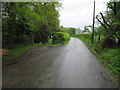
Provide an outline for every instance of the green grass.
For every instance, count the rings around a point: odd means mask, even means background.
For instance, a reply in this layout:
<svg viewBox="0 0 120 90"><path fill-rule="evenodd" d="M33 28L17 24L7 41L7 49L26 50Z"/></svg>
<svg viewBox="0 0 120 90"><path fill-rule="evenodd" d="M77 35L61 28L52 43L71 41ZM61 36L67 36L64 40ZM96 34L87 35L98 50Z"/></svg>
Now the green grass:
<svg viewBox="0 0 120 90"><path fill-rule="evenodd" d="M23 45L17 45L17 47L13 49L8 49L8 53L4 56L3 57L3 61L4 59L7 60L11 60L19 56L25 52L33 48L34 47L41 45L39 44L29 45L25 45L21 44Z"/></svg>
<svg viewBox="0 0 120 90"><path fill-rule="evenodd" d="M104 50L100 56L98 56L99 60L104 64L104 67L105 65L107 69L112 73L114 77L118 79L118 75L120 75L120 71L119 73L120 69L120 65L119 67L120 58L119 60L120 54L120 49L106 49L108 50Z"/></svg>
<svg viewBox="0 0 120 90"><path fill-rule="evenodd" d="M40 44L40 48L41 47L51 46L52 44L52 39L49 39L48 42Z"/></svg>
<svg viewBox="0 0 120 90"><path fill-rule="evenodd" d="M63 44L59 43L52 45L52 39L49 39L48 42L40 44L29 45L21 44L17 45L12 49L7 49L8 53L2 56L4 62L5 61L9 61L15 59L20 56L24 53L33 48L34 47L38 46L42 47L51 46L59 46L67 44L69 41L65 41Z"/></svg>
<svg viewBox="0 0 120 90"><path fill-rule="evenodd" d="M98 59L103 65L106 69L107 70L120 82L120 80L118 80L118 75L120 75L120 71L119 73L120 69L120 66L119 68L118 62L120 62L120 58L119 60L120 54L120 49L116 48L118 49L108 48L102 48L103 40L102 40L98 42L99 41L94 41L94 44L91 43L91 34L80 34L82 35L77 35L71 36L77 38L83 41L90 50Z"/></svg>
<svg viewBox="0 0 120 90"><path fill-rule="evenodd" d="M52 39L49 39L48 42L40 44L29 45L21 44L17 45L12 49L8 49L7 48L8 52L5 56L4 54L3 57L2 56L3 60L12 60L20 56L24 53L33 48L34 47L38 46L42 47L51 46L52 44Z"/></svg>

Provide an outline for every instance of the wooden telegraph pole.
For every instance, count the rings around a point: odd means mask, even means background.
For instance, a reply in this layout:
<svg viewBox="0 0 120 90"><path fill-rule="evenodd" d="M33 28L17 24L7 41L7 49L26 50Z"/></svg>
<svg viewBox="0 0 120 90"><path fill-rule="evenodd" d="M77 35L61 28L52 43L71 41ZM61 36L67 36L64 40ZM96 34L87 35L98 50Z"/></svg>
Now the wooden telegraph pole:
<svg viewBox="0 0 120 90"><path fill-rule="evenodd" d="M94 40L94 28L95 16L95 2L94 0L94 4L93 15L93 24L92 37L92 41L91 41L93 44Z"/></svg>

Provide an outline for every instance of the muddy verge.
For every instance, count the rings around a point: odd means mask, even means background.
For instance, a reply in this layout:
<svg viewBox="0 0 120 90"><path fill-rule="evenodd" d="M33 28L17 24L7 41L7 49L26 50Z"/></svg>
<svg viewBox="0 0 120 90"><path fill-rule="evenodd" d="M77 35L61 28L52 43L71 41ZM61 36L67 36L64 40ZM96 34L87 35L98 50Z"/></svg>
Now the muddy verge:
<svg viewBox="0 0 120 90"><path fill-rule="evenodd" d="M43 54L45 52L50 48L53 48L49 46L45 47L44 47L37 46L25 52L21 55L11 60L3 60L2 65L2 66L6 66L5 67L9 65L13 64L26 60L26 58L27 58L33 54L38 53L39 51L39 55Z"/></svg>

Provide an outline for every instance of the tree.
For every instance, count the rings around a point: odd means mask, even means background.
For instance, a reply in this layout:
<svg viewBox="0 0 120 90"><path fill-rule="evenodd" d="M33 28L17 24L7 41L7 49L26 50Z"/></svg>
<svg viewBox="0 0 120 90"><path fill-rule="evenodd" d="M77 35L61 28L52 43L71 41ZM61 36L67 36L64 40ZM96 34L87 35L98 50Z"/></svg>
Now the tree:
<svg viewBox="0 0 120 90"><path fill-rule="evenodd" d="M84 33L91 33L91 30L90 32L89 27L92 27L90 26L84 26L83 34Z"/></svg>
<svg viewBox="0 0 120 90"><path fill-rule="evenodd" d="M40 14L41 20L39 23L39 31L35 33L36 37L35 38L35 42L40 42L38 41L44 42L48 41L49 36L54 33L54 32L58 30L59 26L59 21L58 16L59 18L59 13L56 7L59 7L59 3L57 2L53 2L49 3L36 3L34 4L35 8L34 6L34 10L39 16Z"/></svg>
<svg viewBox="0 0 120 90"><path fill-rule="evenodd" d="M74 35L76 31L76 29L72 27L70 28L68 28L68 32L70 35Z"/></svg>
<svg viewBox="0 0 120 90"><path fill-rule="evenodd" d="M58 20L59 14L58 9L60 5L59 6L59 2L51 2L47 3L41 2L7 2L3 2L2 5L3 5L2 10L2 18L3 24L2 22L3 42L3 47L6 48L11 48L15 46L17 44L32 44L40 42L46 42L51 34L56 31L59 27L59 18Z"/></svg>
<svg viewBox="0 0 120 90"><path fill-rule="evenodd" d="M105 36L105 31L103 26L98 26L100 27L95 27L95 36L96 36L98 41L100 41L101 40L101 36Z"/></svg>
<svg viewBox="0 0 120 90"><path fill-rule="evenodd" d="M60 26L60 31L63 32L68 33L68 28L66 28L62 26Z"/></svg>
<svg viewBox="0 0 120 90"><path fill-rule="evenodd" d="M120 8L119 10L120 6L120 2L109 2L107 5L108 9L109 8L108 12L107 10L104 16L103 13L100 12L100 16L97 15L96 18L99 22L105 29L105 36L104 47L116 47L116 43L117 45L118 47L120 44L120 39L117 34L119 33L120 35L119 31L120 27ZM118 43L117 44L115 40L117 38L118 39Z"/></svg>

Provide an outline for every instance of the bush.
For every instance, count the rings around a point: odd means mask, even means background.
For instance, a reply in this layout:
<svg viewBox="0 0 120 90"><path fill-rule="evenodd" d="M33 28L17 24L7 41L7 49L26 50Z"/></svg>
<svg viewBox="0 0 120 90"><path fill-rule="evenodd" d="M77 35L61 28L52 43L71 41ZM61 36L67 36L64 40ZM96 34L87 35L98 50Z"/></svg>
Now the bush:
<svg viewBox="0 0 120 90"><path fill-rule="evenodd" d="M70 39L70 35L67 33L60 32L56 32L53 36L53 44L60 43L64 44L64 42L69 40Z"/></svg>

